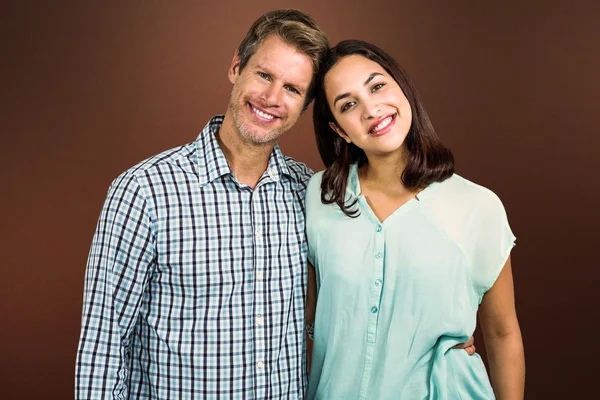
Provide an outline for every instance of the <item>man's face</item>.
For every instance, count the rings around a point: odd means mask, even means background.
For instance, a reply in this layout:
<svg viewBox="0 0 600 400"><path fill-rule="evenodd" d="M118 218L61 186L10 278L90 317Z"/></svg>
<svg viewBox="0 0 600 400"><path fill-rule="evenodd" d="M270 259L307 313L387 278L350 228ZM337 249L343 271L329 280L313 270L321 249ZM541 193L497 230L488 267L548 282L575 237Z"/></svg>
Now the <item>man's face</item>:
<svg viewBox="0 0 600 400"><path fill-rule="evenodd" d="M241 72L239 68L239 58L236 52L229 70L229 78L233 85L229 105L231 112L233 123L243 138L256 144L263 144L273 142L281 135L293 127L302 112L309 87L313 77L313 66L309 57L301 53L275 35L271 35L257 49Z"/></svg>

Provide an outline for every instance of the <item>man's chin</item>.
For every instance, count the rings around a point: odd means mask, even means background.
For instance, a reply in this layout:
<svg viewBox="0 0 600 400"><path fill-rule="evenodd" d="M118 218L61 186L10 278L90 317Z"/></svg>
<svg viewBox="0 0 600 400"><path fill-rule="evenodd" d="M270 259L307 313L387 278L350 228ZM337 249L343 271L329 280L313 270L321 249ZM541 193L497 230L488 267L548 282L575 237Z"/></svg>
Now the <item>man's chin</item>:
<svg viewBox="0 0 600 400"><path fill-rule="evenodd" d="M282 132L279 130L267 130L257 126L250 126L246 125L239 127L239 131L242 137L251 142L257 144L268 144L273 142L277 140L277 138L281 136Z"/></svg>
<svg viewBox="0 0 600 400"><path fill-rule="evenodd" d="M244 115L241 113L234 113L234 124L240 134L245 140L254 144L261 145L272 143L278 139L287 129L284 127L278 126L278 128L274 128L270 126L266 126L252 119L252 116ZM276 121L277 125L284 121Z"/></svg>
<svg viewBox="0 0 600 400"><path fill-rule="evenodd" d="M255 144L259 145L268 144L276 141L280 134L273 133L265 134L258 134L255 132L242 132L241 133L244 138L249 141Z"/></svg>

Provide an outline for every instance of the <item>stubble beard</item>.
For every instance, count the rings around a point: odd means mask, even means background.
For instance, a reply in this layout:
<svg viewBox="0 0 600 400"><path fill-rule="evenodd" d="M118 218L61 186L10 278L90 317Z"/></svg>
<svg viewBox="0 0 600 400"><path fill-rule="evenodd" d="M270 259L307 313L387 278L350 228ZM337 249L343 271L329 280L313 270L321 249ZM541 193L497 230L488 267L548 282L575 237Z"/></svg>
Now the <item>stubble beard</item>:
<svg viewBox="0 0 600 400"><path fill-rule="evenodd" d="M256 127L252 127L243 122L244 114L249 112L246 108L248 107L249 99L242 98L237 101L234 98L235 94L232 90L230 97L229 105L232 111L233 121L235 127L244 139L252 143L261 145L271 143L275 141L286 131L284 127L276 128L265 133L267 134L260 134L257 132L260 128Z"/></svg>

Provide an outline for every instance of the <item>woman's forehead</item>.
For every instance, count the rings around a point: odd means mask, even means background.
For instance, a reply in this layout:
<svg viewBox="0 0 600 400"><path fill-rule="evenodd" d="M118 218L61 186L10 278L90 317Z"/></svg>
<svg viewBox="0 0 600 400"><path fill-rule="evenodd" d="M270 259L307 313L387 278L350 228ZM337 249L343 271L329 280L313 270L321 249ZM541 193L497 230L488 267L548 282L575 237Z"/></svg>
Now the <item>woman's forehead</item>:
<svg viewBox="0 0 600 400"><path fill-rule="evenodd" d="M373 75L382 75L389 78L387 71L378 63L360 55L350 55L339 60L328 72L325 76L324 83L326 92L331 91L342 90L345 88L349 89L358 86L362 86L369 83L370 79Z"/></svg>

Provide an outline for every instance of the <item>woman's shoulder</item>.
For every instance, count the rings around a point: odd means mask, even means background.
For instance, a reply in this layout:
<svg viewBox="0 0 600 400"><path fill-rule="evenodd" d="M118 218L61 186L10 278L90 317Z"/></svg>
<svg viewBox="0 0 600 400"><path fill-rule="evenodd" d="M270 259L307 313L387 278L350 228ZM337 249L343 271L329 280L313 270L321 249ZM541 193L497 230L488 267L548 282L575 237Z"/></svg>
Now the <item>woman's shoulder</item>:
<svg viewBox="0 0 600 400"><path fill-rule="evenodd" d="M323 175L325 171L324 169L313 174L309 180L309 186L312 182L313 185L317 184L320 185ZM319 183L316 183L317 182Z"/></svg>
<svg viewBox="0 0 600 400"><path fill-rule="evenodd" d="M308 182L306 196L307 198L312 197L316 197L320 198L321 187L321 183L324 171L319 171L312 175Z"/></svg>
<svg viewBox="0 0 600 400"><path fill-rule="evenodd" d="M444 232L458 244L466 253L469 259L480 259L481 250L488 251L497 247L498 243L513 243L514 237L509 226L506 212L504 206L497 195L489 189L473 182L459 175L455 174L450 178L439 184L434 193L427 198L424 205L426 211Z"/></svg>
<svg viewBox="0 0 600 400"><path fill-rule="evenodd" d="M495 204L501 204L499 197L490 189L467 179L455 173L449 178L440 184L438 190L436 190L437 195L453 203L463 204L464 206L471 207L475 205L482 205L489 204L491 207Z"/></svg>

